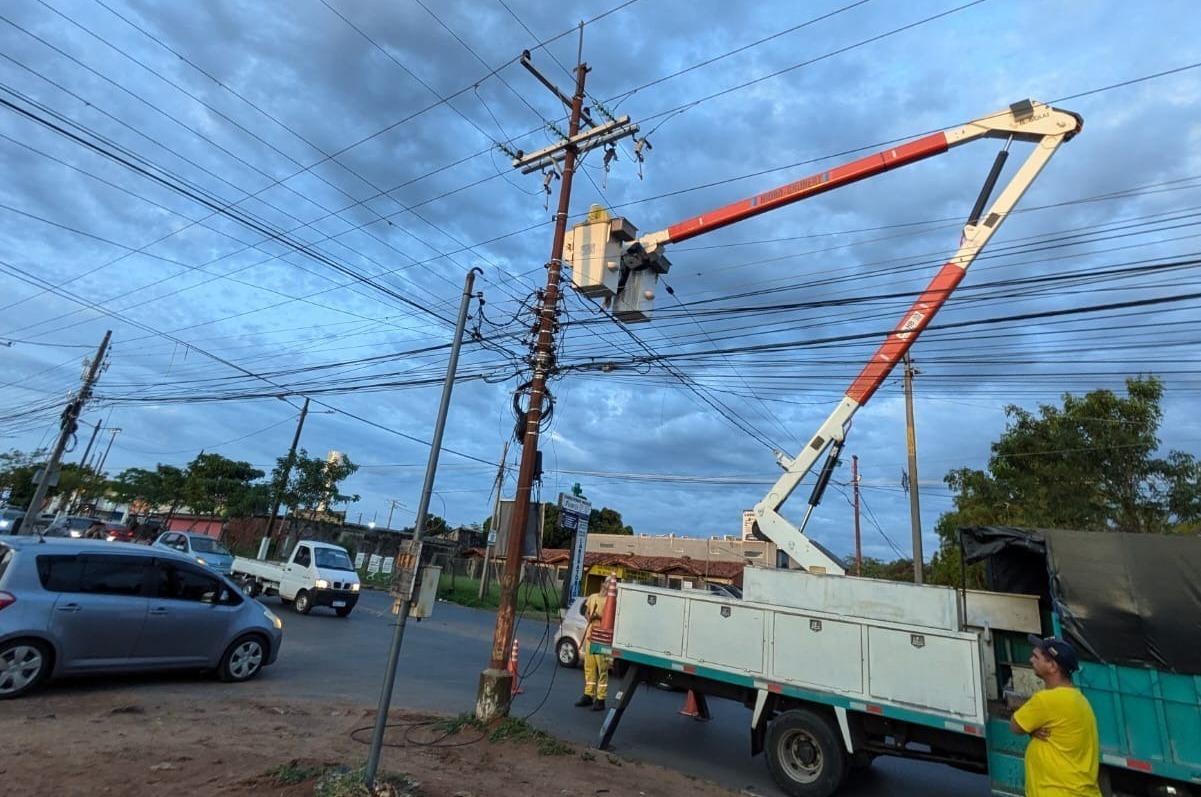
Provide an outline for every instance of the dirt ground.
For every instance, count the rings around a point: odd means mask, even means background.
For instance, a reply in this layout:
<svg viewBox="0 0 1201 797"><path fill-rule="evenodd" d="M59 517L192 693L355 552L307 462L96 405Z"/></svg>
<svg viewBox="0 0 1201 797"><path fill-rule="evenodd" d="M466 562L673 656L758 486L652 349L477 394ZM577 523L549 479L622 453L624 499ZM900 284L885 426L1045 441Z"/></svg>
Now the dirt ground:
<svg viewBox="0 0 1201 797"><path fill-rule="evenodd" d="M374 708L301 702L247 702L239 705L213 704L183 696L140 693L134 688L55 692L53 686L21 700L0 702L0 735L5 753L0 758L0 793L68 797L163 795L308 797L315 794L322 772L341 767L361 767L367 758L374 725ZM490 731L448 718L392 711L380 764L380 775L406 775L418 785L401 785L396 794L417 797L477 797L530 795L648 797L688 794L697 797L727 797L738 794L684 774L625 760L597 750L558 743L548 737L520 739L524 724L514 722L488 737ZM326 782L322 793L344 795L367 792L344 791Z"/></svg>

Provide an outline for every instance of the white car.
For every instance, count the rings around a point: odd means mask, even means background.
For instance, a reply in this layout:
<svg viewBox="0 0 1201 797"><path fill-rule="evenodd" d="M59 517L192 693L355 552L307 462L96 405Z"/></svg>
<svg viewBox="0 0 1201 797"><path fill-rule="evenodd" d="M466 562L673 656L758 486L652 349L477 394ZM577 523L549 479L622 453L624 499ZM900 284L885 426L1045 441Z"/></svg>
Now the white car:
<svg viewBox="0 0 1201 797"><path fill-rule="evenodd" d="M583 643L583 636L587 624L584 615L584 608L585 598L581 597L573 600L569 607L564 613L556 635L555 650L559 666L571 668L581 666L582 659L580 651Z"/></svg>

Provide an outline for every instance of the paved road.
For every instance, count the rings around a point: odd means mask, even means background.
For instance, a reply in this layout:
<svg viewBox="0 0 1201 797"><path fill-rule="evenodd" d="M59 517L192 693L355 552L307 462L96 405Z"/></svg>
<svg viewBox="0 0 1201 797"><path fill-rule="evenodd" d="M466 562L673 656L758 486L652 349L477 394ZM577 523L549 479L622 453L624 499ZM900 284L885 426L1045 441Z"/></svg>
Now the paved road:
<svg viewBox="0 0 1201 797"><path fill-rule="evenodd" d="M308 616L298 616L271 597L264 602L284 618L285 638L279 661L253 682L229 688L189 676L149 679L145 689L182 692L211 699L263 701L300 697L376 706L395 626L387 594L369 591L349 618L339 619L330 610L316 609ZM761 757L750 757L748 735L749 710L728 701L710 700L714 720L703 724L678 714L683 695L643 687L627 711L614 740L614 750L625 757L655 763L754 794L779 796ZM407 624L392 701L393 707L455 714L473 711L480 673L488 664L495 614L439 603L432 618ZM512 713L546 731L578 745L594 744L602 714L571 707L582 690L582 671L559 668L550 650L554 626L526 619L518 625L519 659L523 693L514 700ZM943 766L880 758L870 770L848 783L841 794L850 797L988 797L987 779ZM58 685L54 689L103 689L108 681Z"/></svg>

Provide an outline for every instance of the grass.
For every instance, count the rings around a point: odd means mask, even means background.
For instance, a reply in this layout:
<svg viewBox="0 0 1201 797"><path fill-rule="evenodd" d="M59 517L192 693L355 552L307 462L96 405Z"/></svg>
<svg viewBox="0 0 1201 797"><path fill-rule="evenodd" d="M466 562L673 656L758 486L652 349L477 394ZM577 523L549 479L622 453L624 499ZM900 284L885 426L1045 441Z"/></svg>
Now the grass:
<svg viewBox="0 0 1201 797"><path fill-rule="evenodd" d="M452 579L450 575L444 573L440 579L438 597L442 600L471 608L498 609L500 600L500 586L496 579L490 579L488 588L482 600L479 596L480 579L474 579L463 576L456 576ZM560 595L554 592L523 586L518 591L518 612L526 616L544 617L548 614L557 619L559 615L560 603Z"/></svg>
<svg viewBox="0 0 1201 797"><path fill-rule="evenodd" d="M380 786L385 785L392 787L392 793L397 797L416 797L420 784L407 776L377 772L375 779L376 791L369 790L364 784L365 766L355 768L339 767L328 772L316 785L314 791L315 797L369 797L380 793Z"/></svg>
<svg viewBox="0 0 1201 797"><path fill-rule="evenodd" d="M506 742L520 743L535 743L540 755L571 755L575 753L575 749L550 735L534 727L524 720L511 717L503 719L494 724L490 730L472 714L464 713L452 718L447 719L434 726L440 731L448 735L454 735L468 728L487 732L487 740L494 744Z"/></svg>
<svg viewBox="0 0 1201 797"><path fill-rule="evenodd" d="M294 760L269 770L266 774L281 785L294 785L308 779L317 777L325 773L327 767L321 766L300 766L298 762Z"/></svg>

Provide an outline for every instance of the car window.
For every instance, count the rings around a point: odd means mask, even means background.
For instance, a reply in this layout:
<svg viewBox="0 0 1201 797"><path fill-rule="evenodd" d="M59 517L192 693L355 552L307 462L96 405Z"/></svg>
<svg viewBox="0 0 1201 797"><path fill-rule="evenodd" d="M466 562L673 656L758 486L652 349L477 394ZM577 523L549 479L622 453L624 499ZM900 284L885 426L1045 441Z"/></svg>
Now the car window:
<svg viewBox="0 0 1201 797"><path fill-rule="evenodd" d="M91 518L79 517L69 517L66 524L71 529L79 530L86 529L93 524L99 522Z"/></svg>
<svg viewBox="0 0 1201 797"><path fill-rule="evenodd" d="M79 592L79 583L82 564L76 555L38 555L36 560L39 579L44 589L53 592Z"/></svg>
<svg viewBox="0 0 1201 797"><path fill-rule="evenodd" d="M199 602L203 600L215 601L221 590L221 581L192 568L174 562L158 561L156 565L157 575L157 596L163 598Z"/></svg>
<svg viewBox="0 0 1201 797"><path fill-rule="evenodd" d="M146 594L146 578L149 568L150 560L145 557L137 556L105 555L81 555L83 567L79 577L78 592L133 596Z"/></svg>
<svg viewBox="0 0 1201 797"><path fill-rule="evenodd" d="M341 550L326 548L318 548L316 551L316 562L318 567L325 568L352 571L355 570L347 553Z"/></svg>
<svg viewBox="0 0 1201 797"><path fill-rule="evenodd" d="M230 555L228 549L218 541L209 537L191 537L192 550L197 553L210 553Z"/></svg>
<svg viewBox="0 0 1201 797"><path fill-rule="evenodd" d="M306 546L301 546L297 551L294 558L295 564L307 567L311 564L311 558L310 549Z"/></svg>

